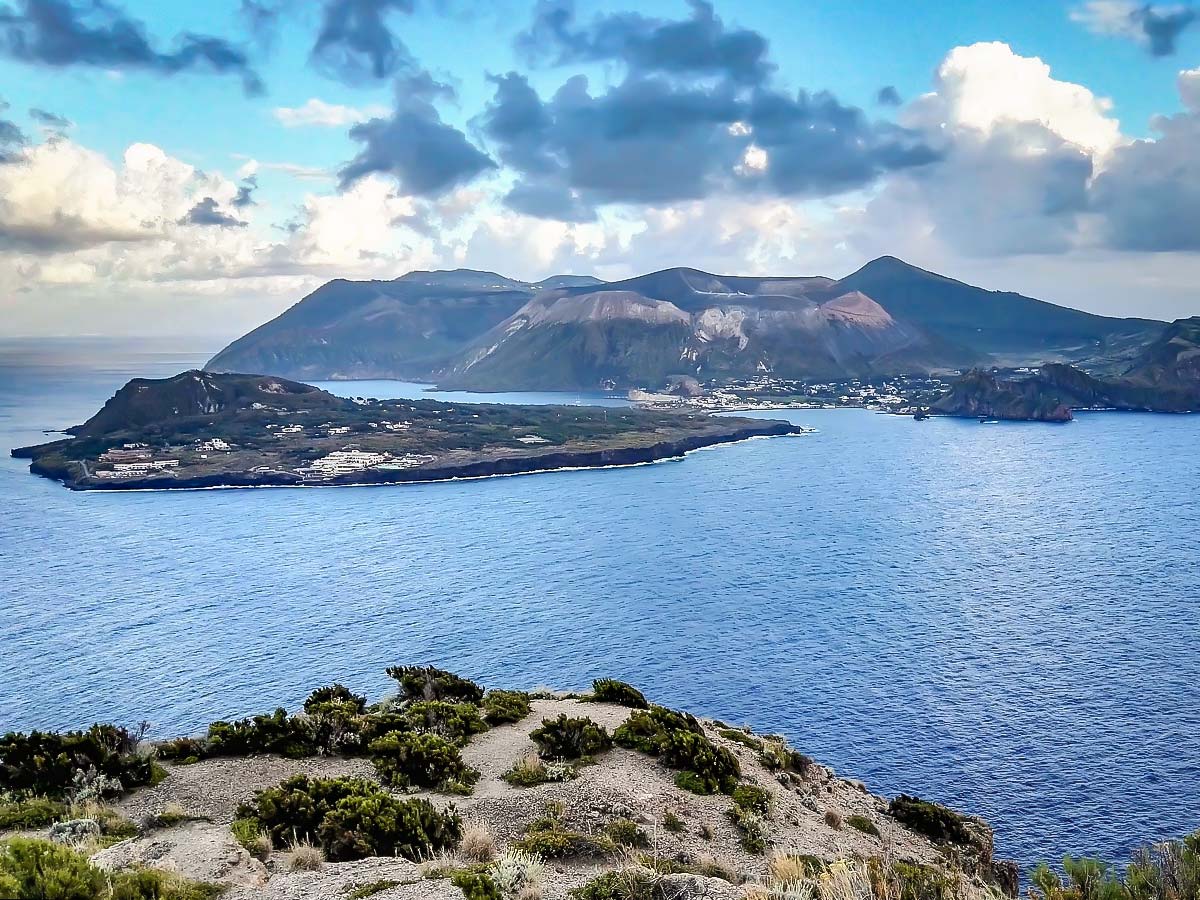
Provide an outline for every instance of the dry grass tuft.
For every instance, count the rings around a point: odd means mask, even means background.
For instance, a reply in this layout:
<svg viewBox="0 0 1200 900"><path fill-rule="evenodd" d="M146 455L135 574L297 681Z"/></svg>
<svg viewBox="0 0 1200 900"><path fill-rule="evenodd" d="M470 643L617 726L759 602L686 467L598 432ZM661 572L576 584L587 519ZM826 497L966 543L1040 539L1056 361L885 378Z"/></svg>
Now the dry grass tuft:
<svg viewBox="0 0 1200 900"><path fill-rule="evenodd" d="M841 830L843 823L843 817L839 811L832 809L827 809L824 815L824 820L827 825L835 830Z"/></svg>
<svg viewBox="0 0 1200 900"><path fill-rule="evenodd" d="M771 882L777 884L787 884L801 881L808 876L804 858L784 852L775 852L768 863L768 875Z"/></svg>
<svg viewBox="0 0 1200 900"><path fill-rule="evenodd" d="M487 825L478 823L469 825L464 829L458 851L466 858L474 862L483 863L492 861L496 854L496 846L493 834Z"/></svg>
<svg viewBox="0 0 1200 900"><path fill-rule="evenodd" d="M290 871L319 871L325 863L325 853L318 847L306 842L302 842L295 845L289 852L287 856L287 864Z"/></svg>

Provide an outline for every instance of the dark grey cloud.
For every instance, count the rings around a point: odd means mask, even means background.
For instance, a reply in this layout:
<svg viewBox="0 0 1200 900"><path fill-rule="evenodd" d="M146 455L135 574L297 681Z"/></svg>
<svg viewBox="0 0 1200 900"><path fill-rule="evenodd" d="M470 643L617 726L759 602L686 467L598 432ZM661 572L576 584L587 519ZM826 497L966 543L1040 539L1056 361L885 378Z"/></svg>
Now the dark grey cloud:
<svg viewBox="0 0 1200 900"><path fill-rule="evenodd" d="M1176 52L1179 35L1197 21L1197 11L1190 6L1159 8L1152 4L1145 4L1130 13L1132 23L1143 32L1151 55L1160 56L1172 55Z"/></svg>
<svg viewBox="0 0 1200 900"><path fill-rule="evenodd" d="M1200 136L1200 110L1193 109L1172 117L1160 117L1155 123L1160 134L1156 140L1139 140L1116 149L1105 168L1096 178L1091 189L1092 210L1099 214L1107 244L1115 249L1145 251L1200 251L1200 156L1196 152Z"/></svg>
<svg viewBox="0 0 1200 900"><path fill-rule="evenodd" d="M79 3L68 0L19 0L18 7L0 6L0 54L24 62L54 67L87 66L110 68L139 68L165 75L172 75L186 70L203 69L240 75L247 93L261 93L263 86L243 50L221 38L188 33L179 36L175 50L165 51L155 48L141 23L105 0L89 0Z"/></svg>
<svg viewBox="0 0 1200 900"><path fill-rule="evenodd" d="M598 206L611 203L658 204L703 198L723 191L750 191L789 196L821 196L865 186L884 172L922 166L938 157L914 132L885 121L873 121L827 92L785 91L775 85L768 41L758 32L726 25L706 0L689 0L690 14L676 21L653 18L636 13L604 14L581 23L571 0L540 0L531 26L517 38L518 48L533 61L561 65L613 62L624 67L623 80L594 94L585 76L571 76L550 98L542 98L524 75L514 72L492 78L495 96L474 123L500 160L519 176L506 201L510 207L527 214L571 220L592 219Z"/></svg>
<svg viewBox="0 0 1200 900"><path fill-rule="evenodd" d="M23 131L14 123L2 117L4 112L10 108L10 104L0 98L0 165L12 162L19 157L18 149L27 143L27 139Z"/></svg>
<svg viewBox="0 0 1200 900"><path fill-rule="evenodd" d="M217 226L222 227L245 227L247 223L221 211L213 197L206 197L199 201L178 223L182 225Z"/></svg>
<svg viewBox="0 0 1200 900"><path fill-rule="evenodd" d="M404 43L391 31L386 18L393 13L412 14L415 0L326 0L322 8L320 28L312 52L312 59L315 65L326 74L352 84L387 78L414 66L412 57Z"/></svg>
<svg viewBox="0 0 1200 900"><path fill-rule="evenodd" d="M636 13L620 13L598 16L585 26L577 23L573 0L540 0L532 27L517 38L518 47L533 60L561 64L605 60L618 60L626 64L632 73L667 73L722 77L741 84L759 84L766 80L776 67L767 59L768 42L760 33L745 29L729 28L716 16L712 5L704 0L688 0L692 13L688 20L672 21L646 17Z"/></svg>
<svg viewBox="0 0 1200 900"><path fill-rule="evenodd" d="M257 205L252 196L253 192L258 186L257 176L251 175L245 178L239 187L237 194L232 202L233 208L240 209Z"/></svg>
<svg viewBox="0 0 1200 900"><path fill-rule="evenodd" d="M60 115L36 107L29 110L30 117L41 124L52 128L65 129L73 127L73 122L69 119Z"/></svg>
<svg viewBox="0 0 1200 900"><path fill-rule="evenodd" d="M885 106L900 106L903 101L900 94L895 87L890 84L879 89L876 95L876 103Z"/></svg>
<svg viewBox="0 0 1200 900"><path fill-rule="evenodd" d="M886 171L922 166L938 156L914 133L890 123L870 121L859 109L843 105L828 93L786 93L765 87L746 87L727 80L683 85L663 76L633 76L593 97L585 76L573 76L548 100L542 100L523 75L511 72L493 79L496 94L477 124L502 161L521 176L507 201L511 207L530 214L579 220L593 217L596 205L611 203L663 203L700 198L725 190L756 190L779 195L826 195L866 185ZM766 168L756 167L746 153L753 148L767 154Z"/></svg>
<svg viewBox="0 0 1200 900"><path fill-rule="evenodd" d="M460 130L443 122L434 102L438 98L453 98L453 89L435 81L426 73L397 81L396 107L390 117L373 119L355 126L349 132L350 137L362 144L358 154L339 171L339 181L343 191L368 174L378 173L393 176L406 193L421 196L436 196L496 167L496 163L486 154L474 146Z"/></svg>

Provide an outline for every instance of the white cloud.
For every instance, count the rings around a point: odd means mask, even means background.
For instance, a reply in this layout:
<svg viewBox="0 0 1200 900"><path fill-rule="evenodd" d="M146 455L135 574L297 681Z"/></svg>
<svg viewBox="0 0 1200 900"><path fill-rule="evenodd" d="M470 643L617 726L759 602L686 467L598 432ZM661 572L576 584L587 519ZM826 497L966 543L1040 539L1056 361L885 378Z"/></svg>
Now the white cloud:
<svg viewBox="0 0 1200 900"><path fill-rule="evenodd" d="M390 111L387 107L376 105L361 108L327 103L317 98L311 98L300 107L278 107L273 110L273 115L278 122L285 127L344 127L388 115Z"/></svg>
<svg viewBox="0 0 1200 900"><path fill-rule="evenodd" d="M1186 108L1195 113L1200 113L1200 68L1185 70L1179 73L1177 81L1181 98Z"/></svg>
<svg viewBox="0 0 1200 900"><path fill-rule="evenodd" d="M1021 57L1005 43L992 42L954 48L936 71L934 90L913 102L904 115L906 122L931 130L938 128L952 132L971 128L986 137L1014 125L1039 125L1056 136L1102 159L1123 142L1118 120L1109 115L1113 106L1109 99L1098 97L1085 87L1053 78L1050 67L1038 57Z"/></svg>

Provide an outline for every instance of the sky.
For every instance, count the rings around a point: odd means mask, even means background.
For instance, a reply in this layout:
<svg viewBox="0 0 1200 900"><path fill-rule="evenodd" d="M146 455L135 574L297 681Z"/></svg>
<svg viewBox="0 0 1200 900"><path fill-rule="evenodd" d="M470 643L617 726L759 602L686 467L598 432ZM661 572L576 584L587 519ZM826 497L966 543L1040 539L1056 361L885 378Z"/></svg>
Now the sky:
<svg viewBox="0 0 1200 900"><path fill-rule="evenodd" d="M717 273L843 276L884 253L972 283L1111 315L1174 319L1200 310L1200 7L1124 0L924 0L787 0L490 0L209 0L204 4L143 0L0 0L0 337L67 335L236 335L266 321L330 278L391 279L415 269L471 267L533 281L559 272L618 278L681 264Z"/></svg>

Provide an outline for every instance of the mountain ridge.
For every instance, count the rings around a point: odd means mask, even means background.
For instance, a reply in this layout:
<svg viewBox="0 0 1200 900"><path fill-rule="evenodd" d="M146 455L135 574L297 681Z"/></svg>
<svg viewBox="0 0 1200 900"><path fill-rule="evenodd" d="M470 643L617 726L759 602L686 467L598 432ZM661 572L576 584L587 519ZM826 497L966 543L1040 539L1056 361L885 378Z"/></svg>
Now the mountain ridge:
<svg viewBox="0 0 1200 900"><path fill-rule="evenodd" d="M213 371L261 371L301 380L401 378L485 391L522 389L563 390L657 386L682 375L703 380L769 375L787 379L863 377L919 372L947 372L1016 359L1018 364L1089 360L1111 366L1153 340L1166 324L1149 320L1104 317L1012 293L988 291L884 255L845 277L716 275L696 268L674 267L607 283L591 276L555 275L537 282L520 281L492 272L464 269L411 272L390 281L354 282L339 278L320 287L285 312L233 342L207 363Z"/></svg>

